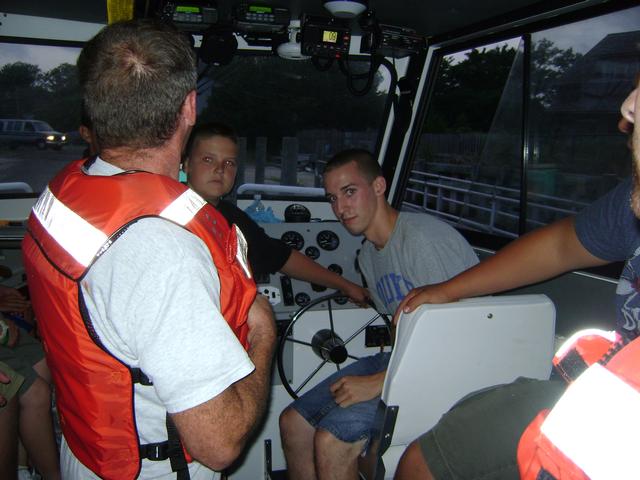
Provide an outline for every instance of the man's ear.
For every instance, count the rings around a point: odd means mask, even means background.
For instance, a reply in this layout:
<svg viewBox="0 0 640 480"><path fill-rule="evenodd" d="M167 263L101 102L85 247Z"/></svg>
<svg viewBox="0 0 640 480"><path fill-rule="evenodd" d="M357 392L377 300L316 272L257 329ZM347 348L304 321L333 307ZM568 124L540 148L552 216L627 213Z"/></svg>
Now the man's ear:
<svg viewBox="0 0 640 480"><path fill-rule="evenodd" d="M196 117L197 113L196 106L196 91L192 90L186 96L182 106L182 114L187 122L188 127L192 127L196 122Z"/></svg>
<svg viewBox="0 0 640 480"><path fill-rule="evenodd" d="M90 144L92 141L92 135L91 131L88 127L84 125L80 125L78 129L80 135L85 142Z"/></svg>
<svg viewBox="0 0 640 480"><path fill-rule="evenodd" d="M373 184L374 191L377 197L378 196L384 196L384 195L386 191L386 180L383 176L379 176L374 179Z"/></svg>

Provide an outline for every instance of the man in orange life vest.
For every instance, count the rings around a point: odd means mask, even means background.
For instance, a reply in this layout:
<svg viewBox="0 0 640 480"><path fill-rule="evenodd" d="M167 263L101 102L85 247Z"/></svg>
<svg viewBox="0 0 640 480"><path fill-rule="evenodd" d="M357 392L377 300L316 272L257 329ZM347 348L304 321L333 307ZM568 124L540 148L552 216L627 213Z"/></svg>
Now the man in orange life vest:
<svg viewBox="0 0 640 480"><path fill-rule="evenodd" d="M463 298L489 294L541 281L571 270L601 265L614 261L626 261L616 292L618 338L629 340L640 337L640 204L640 127L632 132L633 178L623 182L608 194L577 215L536 230L509 244L495 255L444 283L418 288L409 293L398 308L395 319L403 312L410 312L422 303L444 303ZM539 381L523 379L476 395L444 415L436 426L416 440L406 449L396 472L396 479L488 478L503 479L520 479L520 474L516 454L522 434L538 412L552 408L565 391L565 385L561 380ZM608 460L615 462L623 455L635 460L628 452L636 449L637 429L633 440L616 436L610 428L606 437L593 438L592 445L612 442L619 447L615 456ZM640 95L637 86L620 107L623 119L631 125L637 125L640 120ZM618 397L618 401L608 403L610 413L623 412L623 423L639 424L637 403L632 406ZM559 478L586 478L582 476L556 476L546 468L536 468L535 461L521 466L524 478L554 479ZM577 469L570 470L571 475L582 468L604 468L582 451L579 461L573 462ZM591 478L638 478L637 464L631 471ZM548 456L555 472L558 462ZM588 425L592 418L589 413L582 421Z"/></svg>
<svg viewBox="0 0 640 480"><path fill-rule="evenodd" d="M177 182L181 154L196 117L196 57L184 35L160 23L133 21L109 25L84 46L77 63L84 101L100 152L99 158L74 161L52 180L33 209L22 250L33 302L56 387L63 436L61 459L63 478L179 478L212 479L240 454L266 403L275 333L272 311L264 298L255 299L255 285L246 261L246 245L240 233L194 192Z"/></svg>

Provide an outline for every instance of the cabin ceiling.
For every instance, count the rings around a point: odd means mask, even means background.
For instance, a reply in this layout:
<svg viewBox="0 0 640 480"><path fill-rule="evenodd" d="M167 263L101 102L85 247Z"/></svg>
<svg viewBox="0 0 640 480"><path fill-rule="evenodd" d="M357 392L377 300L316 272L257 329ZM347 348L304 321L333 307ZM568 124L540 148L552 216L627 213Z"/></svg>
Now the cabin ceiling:
<svg viewBox="0 0 640 480"><path fill-rule="evenodd" d="M423 35L429 37L471 28L506 16L513 18L547 7L565 5L569 3L584 3L579 1L502 0L481 1L475 0L369 0L369 8L373 10L381 23L411 28ZM107 23L106 0L57 0L53 1L19 0L3 0L0 12L48 17L97 23ZM317 15L328 15L320 0L262 0L262 3L289 7L293 18L298 18L302 12ZM232 8L240 0L217 0L221 17L228 15ZM157 5L161 0L136 0L136 11L144 11L144 5Z"/></svg>

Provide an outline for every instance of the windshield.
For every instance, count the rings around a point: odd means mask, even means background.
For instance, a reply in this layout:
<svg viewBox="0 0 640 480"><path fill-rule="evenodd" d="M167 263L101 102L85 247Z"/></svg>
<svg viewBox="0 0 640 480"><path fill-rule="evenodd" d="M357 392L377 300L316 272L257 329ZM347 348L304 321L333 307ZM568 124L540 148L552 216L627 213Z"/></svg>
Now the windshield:
<svg viewBox="0 0 640 480"><path fill-rule="evenodd" d="M210 67L200 64L198 87L198 122L215 121L231 124L240 136L237 186L246 183L256 183L304 186L320 186L324 161L341 149L358 147L375 150L384 121L388 90L392 82L388 69L384 65L371 73L371 88L364 93L363 80L369 73L369 60L350 59L347 68L357 78L350 85L343 71L335 64L322 72L310 61L285 60L273 55L245 54L237 54L229 65ZM80 48L30 44L0 43L0 118L25 119L36 131L65 132L65 137L38 143L34 140L0 139L0 182L26 182L36 192L41 192L52 177L68 162L82 157L87 146L79 135L81 97L77 82L75 65ZM351 93L354 88L359 95Z"/></svg>

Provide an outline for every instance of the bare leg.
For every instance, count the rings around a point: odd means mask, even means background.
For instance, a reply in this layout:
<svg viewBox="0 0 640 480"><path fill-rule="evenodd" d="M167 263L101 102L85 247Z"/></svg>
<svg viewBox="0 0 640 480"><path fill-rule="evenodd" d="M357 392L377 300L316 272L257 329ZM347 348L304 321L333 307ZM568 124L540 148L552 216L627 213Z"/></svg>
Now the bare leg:
<svg viewBox="0 0 640 480"><path fill-rule="evenodd" d="M423 455L419 444L414 440L406 449L401 458L393 480L434 480Z"/></svg>
<svg viewBox="0 0 640 480"><path fill-rule="evenodd" d="M20 398L19 429L21 439L30 457L31 462L46 480L59 480L60 472L57 445L55 441L51 411L51 394L50 385L40 376ZM43 359L33 367L39 372L45 369L48 376L48 369Z"/></svg>
<svg viewBox="0 0 640 480"><path fill-rule="evenodd" d="M315 428L308 423L297 411L291 408L286 408L280 416L280 429L282 444L287 464L288 478L291 480L316 480L315 465L313 451Z"/></svg>
<svg viewBox="0 0 640 480"><path fill-rule="evenodd" d="M28 455L24 446L21 441L18 441L18 467L27 467L28 469L29 464Z"/></svg>
<svg viewBox="0 0 640 480"><path fill-rule="evenodd" d="M0 412L0 478L11 480L16 478L17 472L17 456L18 434L18 399L16 394Z"/></svg>
<svg viewBox="0 0 640 480"><path fill-rule="evenodd" d="M51 385L52 381L51 373L45 359L42 359L32 367L38 374L47 384Z"/></svg>
<svg viewBox="0 0 640 480"><path fill-rule="evenodd" d="M326 430L318 429L315 436L314 447L318 478L320 480L358 480L358 457L362 451L366 442L364 439L353 443L343 442Z"/></svg>

